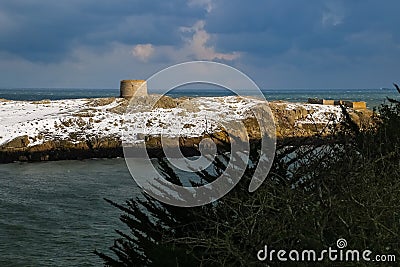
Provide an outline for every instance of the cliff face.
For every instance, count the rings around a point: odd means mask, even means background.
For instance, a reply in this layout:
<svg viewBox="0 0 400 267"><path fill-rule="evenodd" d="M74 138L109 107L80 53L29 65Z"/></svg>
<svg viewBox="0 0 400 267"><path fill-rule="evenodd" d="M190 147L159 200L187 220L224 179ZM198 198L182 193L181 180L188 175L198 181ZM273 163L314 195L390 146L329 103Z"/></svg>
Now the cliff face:
<svg viewBox="0 0 400 267"><path fill-rule="evenodd" d="M255 141L261 138L260 130L254 113L263 110L267 104L263 101L248 97L244 98L240 97L178 98L163 97L155 102L158 96L149 96L133 99L130 104L124 99L108 98L29 102L0 100L0 122L2 126L0 130L0 162L76 159L99 157L123 157L122 138L132 143L139 142L146 136L146 145L152 156L160 155L161 142L160 134L173 140L179 136L179 144L185 155L195 155L198 151L198 145L204 136L213 133L223 139L227 139L225 129L229 123L243 122L250 140ZM281 102L273 102L269 104L274 116L277 139L330 134L333 126L341 120L341 107ZM350 113L354 120L361 125L369 123L372 111L356 111L349 109ZM266 124L266 134L273 129L272 124ZM238 131L236 135L243 138L244 133Z"/></svg>
<svg viewBox="0 0 400 267"><path fill-rule="evenodd" d="M318 135L330 135L335 129L334 125L338 125L342 120L342 112L340 106L327 105L311 104L290 103L284 102L273 102L269 104L275 118L277 138L304 137L308 137ZM362 128L369 126L372 122L372 111L367 109L356 110L352 109L347 109L353 121Z"/></svg>

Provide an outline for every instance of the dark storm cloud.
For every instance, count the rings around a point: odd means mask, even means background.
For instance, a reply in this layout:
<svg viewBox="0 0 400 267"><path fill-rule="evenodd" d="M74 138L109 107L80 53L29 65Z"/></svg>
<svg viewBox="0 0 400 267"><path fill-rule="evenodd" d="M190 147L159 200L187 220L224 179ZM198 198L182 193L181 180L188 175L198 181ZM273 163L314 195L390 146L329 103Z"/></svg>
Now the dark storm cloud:
<svg viewBox="0 0 400 267"><path fill-rule="evenodd" d="M68 84L92 84L90 78L101 76L111 81L117 80L127 73L129 68L147 71L135 75L150 75L161 68L184 60L230 58L226 63L241 66L243 70L253 71L253 75L265 79L265 72L273 73L276 85L285 87L310 85L320 86L330 82L336 86L358 85L366 76L371 85L394 81L400 59L400 17L397 13L400 8L399 0L257 0L248 1L236 0L173 0L169 1L119 0L0 0L0 71L20 77L27 72L32 72L29 80L20 82L28 84L38 76L44 85L48 83L47 71L55 72L57 83L70 73L74 73L74 78L65 78ZM132 54L132 49L138 44L150 49L141 62ZM0 84L11 84L16 80L0 72Z"/></svg>
<svg viewBox="0 0 400 267"><path fill-rule="evenodd" d="M282 54L293 48L309 52L314 50L329 49L333 52L351 57L353 53L366 54L380 51L389 44L385 43L380 45L370 41L376 38L382 38L382 33L387 33L391 38L393 42L400 42L400 32L397 27L400 23L400 17L397 13L400 8L400 2L395 0L379 1L372 0L334 1L316 1L312 0L306 1L291 0L285 1L278 0L245 2L237 0L222 0L217 2L215 11L211 13L207 19L206 31L216 34L220 37L216 40L217 46L232 51L241 51L266 57Z"/></svg>
<svg viewBox="0 0 400 267"><path fill-rule="evenodd" d="M201 15L202 11L189 8L185 1L132 1L124 0L110 1L106 0L96 1L56 1L44 0L40 1L24 0L6 0L0 2L0 17L9 24L0 29L0 51L15 55L33 61L54 61L61 60L75 45L85 45L102 46L111 42L118 42L128 44L151 42L160 45L173 45L180 41L178 34L179 26L195 21L195 17Z"/></svg>
<svg viewBox="0 0 400 267"><path fill-rule="evenodd" d="M0 51L20 56L32 61L48 61L61 60L75 45L86 45L101 47L111 42L119 42L124 44L151 43L155 45L179 45L182 39L179 27L192 25L198 20L203 18L206 22L205 30L219 37L214 40L217 47L223 51L236 51L265 56L276 56L294 47L301 50L330 49L345 53L359 52L364 47L369 53L372 48L367 42L358 42L354 34L370 34L371 39L376 33L389 32L393 41L400 41L398 28L400 17L396 13L400 5L397 0L388 0L381 2L373 0L331 1L309 0L305 1L291 0L257 0L249 2L238 0L218 0L213 2L213 11L206 15L205 10L191 7L185 0L166 1L110 0L64 1L43 0L39 1L27 0L6 0L0 2L0 13L9 24L10 30L0 28Z"/></svg>

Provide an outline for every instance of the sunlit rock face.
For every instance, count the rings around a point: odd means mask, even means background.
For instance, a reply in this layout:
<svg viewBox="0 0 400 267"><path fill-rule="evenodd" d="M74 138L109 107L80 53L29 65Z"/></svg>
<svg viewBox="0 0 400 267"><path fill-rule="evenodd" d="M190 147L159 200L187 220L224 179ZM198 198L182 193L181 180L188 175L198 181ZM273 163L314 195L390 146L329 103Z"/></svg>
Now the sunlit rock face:
<svg viewBox="0 0 400 267"><path fill-rule="evenodd" d="M130 100L122 98L107 98L64 100L51 101L47 100L33 102L0 100L0 161L25 160L44 160L77 158L122 156L122 139L131 143L142 142L146 136L147 146L155 150L161 148L160 136L165 137L168 144L177 144L172 142L168 143L168 138L179 138L178 144L183 147L196 149L203 137L213 134L228 141L227 132L241 139L258 140L264 134L271 136L275 134L278 139L290 137L300 137L318 135L329 135L331 130L342 120L342 112L340 106L333 106L313 104L278 102L267 103L266 101L249 97L228 96L224 97L173 98L165 96L149 95L136 97ZM357 111L349 108L350 115L357 124L368 125L372 112L368 110ZM241 124L244 128L234 126Z"/></svg>

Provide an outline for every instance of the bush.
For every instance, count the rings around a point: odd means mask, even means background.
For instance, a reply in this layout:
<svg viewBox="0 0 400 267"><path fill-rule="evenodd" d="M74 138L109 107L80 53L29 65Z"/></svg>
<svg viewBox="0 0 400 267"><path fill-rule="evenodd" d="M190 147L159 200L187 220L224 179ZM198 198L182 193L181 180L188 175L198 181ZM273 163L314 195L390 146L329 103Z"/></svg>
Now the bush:
<svg viewBox="0 0 400 267"><path fill-rule="evenodd" d="M170 206L159 202L148 196L129 200L123 205L108 201L123 212L121 219L128 227L129 233L117 231L119 237L111 248L114 254L114 258L99 252L94 252L101 257L107 266L264 266L265 262L258 261L256 253L267 245L272 249L299 250L310 249L321 251L330 247L336 248L336 241L342 237L348 241L347 249L370 250L375 254L389 254L400 255L399 241L400 227L400 165L400 104L394 100L391 105L381 105L375 117L375 122L369 129L361 130L352 122L348 113L344 110L345 123L335 137L335 142L309 142L305 140L282 144L278 148L272 168L262 186L253 193L248 193L248 185L254 170L254 165L248 165L244 176L237 186L223 198L209 205L190 209ZM182 184L184 177L178 177L173 168L161 158L159 163L166 179L176 184ZM202 172L197 175L208 183L217 177L209 172ZM224 160L215 160L213 167L216 172L225 169ZM260 160L256 149L251 153L254 161ZM278 265L282 264L274 260L268 263ZM321 264L329 263L327 258Z"/></svg>

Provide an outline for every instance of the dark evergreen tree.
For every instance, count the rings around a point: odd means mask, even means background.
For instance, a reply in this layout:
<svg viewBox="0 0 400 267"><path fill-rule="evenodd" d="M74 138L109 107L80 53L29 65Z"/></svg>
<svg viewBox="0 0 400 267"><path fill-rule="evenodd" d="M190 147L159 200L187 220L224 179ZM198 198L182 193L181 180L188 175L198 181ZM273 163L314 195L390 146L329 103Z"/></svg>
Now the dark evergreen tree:
<svg viewBox="0 0 400 267"><path fill-rule="evenodd" d="M214 203L196 208L180 208L161 203L146 195L142 198L130 199L124 206L107 200L123 212L121 219L127 226L128 232L117 230L119 237L111 248L113 256L95 252L103 259L106 266L265 266L265 262L258 261L256 253L266 245L273 249L313 249L317 251L336 246L338 238L346 238L349 249L370 250L377 254L393 254L400 258L399 236L400 232L400 103L392 98L389 104L382 105L375 113L373 123L366 129L360 129L343 109L345 122L335 136L322 142L302 140L279 144L272 168L262 186L252 194L247 191L255 166L249 163L241 181L229 194ZM227 155L222 153L214 162L213 171L197 172L199 179L191 183L212 182L226 167ZM166 180L181 185L184 177L179 177L168 163L160 158L159 165ZM260 161L256 147L251 153L252 163ZM292 266L308 266L308 262L293 262ZM273 261L268 264L290 266L289 262L283 263ZM326 258L320 265L329 264Z"/></svg>

